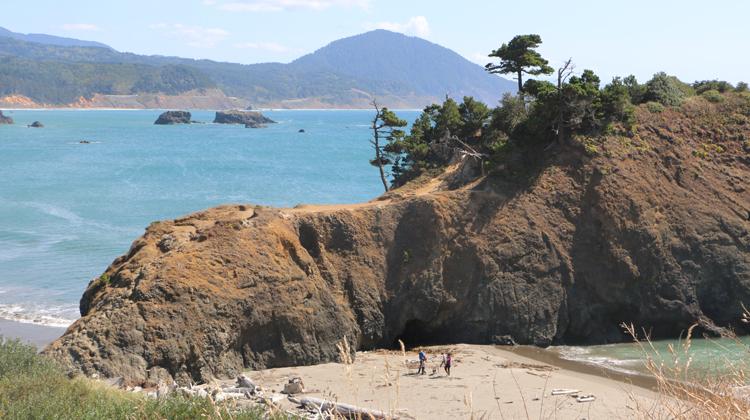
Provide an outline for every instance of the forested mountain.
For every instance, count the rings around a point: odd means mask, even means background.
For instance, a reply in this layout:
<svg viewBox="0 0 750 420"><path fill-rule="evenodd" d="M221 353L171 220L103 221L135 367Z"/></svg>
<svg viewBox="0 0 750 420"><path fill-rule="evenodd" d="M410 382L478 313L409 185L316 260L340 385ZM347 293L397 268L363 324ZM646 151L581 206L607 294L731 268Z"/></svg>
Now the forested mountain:
<svg viewBox="0 0 750 420"><path fill-rule="evenodd" d="M1 27L0 28L0 37L11 38L24 41L51 45L68 46L92 47L111 48L108 46L99 42L89 41L84 41L76 39L54 36L43 34L26 34L16 33Z"/></svg>
<svg viewBox="0 0 750 420"><path fill-rule="evenodd" d="M468 95L491 103L497 101L505 91L513 91L514 83L485 73L482 68L448 49L421 39L391 32L379 30L337 41L289 64L269 63L246 65L160 56L147 56L118 52L106 46L73 45L69 46L28 41L0 34L0 96L22 95L44 104L67 104L80 97L89 98L96 94L119 95L146 93L178 94L195 90L217 87L230 96L241 98L254 106L289 107L367 107L374 96L390 107L420 107L441 100L447 95L458 98Z"/></svg>

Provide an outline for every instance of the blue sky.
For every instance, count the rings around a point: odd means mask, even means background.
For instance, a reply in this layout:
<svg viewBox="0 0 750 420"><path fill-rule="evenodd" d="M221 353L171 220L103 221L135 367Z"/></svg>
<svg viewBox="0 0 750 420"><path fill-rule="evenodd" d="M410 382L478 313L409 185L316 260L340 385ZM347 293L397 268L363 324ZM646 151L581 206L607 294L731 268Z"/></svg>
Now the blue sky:
<svg viewBox="0 0 750 420"><path fill-rule="evenodd" d="M572 0L523 2L464 0L460 1L354 0L132 0L125 1L76 0L3 0L0 26L19 32L46 33L104 42L119 50L145 54L158 54L246 63L273 61L287 62L339 38L378 28L385 28L419 36L452 49L475 62L485 63L487 53L516 34L539 33L545 41L541 51L554 65L571 56L579 69L592 68L606 80L615 75L635 74L640 79L647 79L656 71L664 70L685 80L720 78L732 81L750 80L748 45L750 38L750 2L744 0L682 1L661 0L599 1Z"/></svg>

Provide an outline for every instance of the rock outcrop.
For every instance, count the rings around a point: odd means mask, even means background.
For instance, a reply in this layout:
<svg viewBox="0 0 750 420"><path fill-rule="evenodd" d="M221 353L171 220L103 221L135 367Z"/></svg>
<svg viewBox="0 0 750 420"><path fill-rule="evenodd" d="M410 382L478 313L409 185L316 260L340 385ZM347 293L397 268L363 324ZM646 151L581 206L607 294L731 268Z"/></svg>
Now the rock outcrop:
<svg viewBox="0 0 750 420"><path fill-rule="evenodd" d="M44 352L82 372L125 377L128 382L146 382L150 368L164 368L181 383L234 375L244 369L320 363L338 359L336 344L346 336L354 349L390 348L398 338L410 345L457 342L537 344L603 343L627 340L619 325L628 321L652 330L655 336L675 336L695 322L706 332L726 326L740 327L741 304L750 302L750 156L743 148L750 135L750 113L728 112L716 104L711 112L701 109L653 114L639 109L639 129L633 137L603 137L595 147L572 144L555 146L523 176L510 172L466 182L459 163L438 179L414 181L373 202L357 205L283 209L238 205L219 207L173 221L156 223L88 287L80 303L82 318Z"/></svg>
<svg viewBox="0 0 750 420"><path fill-rule="evenodd" d="M27 126L30 128L44 128L44 124L39 121L35 121L31 124Z"/></svg>
<svg viewBox="0 0 750 420"><path fill-rule="evenodd" d="M260 128L267 124L275 123L276 122L266 117L259 112L251 111L229 110L231 111L220 111L216 113L214 123L221 124L240 124L245 125L246 128Z"/></svg>
<svg viewBox="0 0 750 420"><path fill-rule="evenodd" d="M0 111L0 125L9 125L14 123L14 122L13 118L4 115L2 111Z"/></svg>
<svg viewBox="0 0 750 420"><path fill-rule="evenodd" d="M154 125L167 125L186 124L190 124L192 121L192 116L190 112L186 111L168 111L161 114L155 122Z"/></svg>

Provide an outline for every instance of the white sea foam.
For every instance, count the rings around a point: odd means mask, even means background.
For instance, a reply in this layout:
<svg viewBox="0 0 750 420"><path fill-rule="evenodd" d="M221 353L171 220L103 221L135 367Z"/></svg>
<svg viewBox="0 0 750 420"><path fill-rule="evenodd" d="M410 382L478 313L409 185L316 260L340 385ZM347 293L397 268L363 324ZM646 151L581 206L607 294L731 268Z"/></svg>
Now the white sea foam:
<svg viewBox="0 0 750 420"><path fill-rule="evenodd" d="M16 304L0 304L0 318L26 324L30 324L66 328L76 320L69 317L65 317L64 313L70 313L75 308L66 306L53 306L46 308L30 308L24 305Z"/></svg>
<svg viewBox="0 0 750 420"><path fill-rule="evenodd" d="M639 359L617 358L593 354L594 352L591 347L573 346L563 346L555 348L562 359L588 364L618 372L628 374L640 374L638 368L642 365L642 361ZM598 346L600 349L608 346Z"/></svg>

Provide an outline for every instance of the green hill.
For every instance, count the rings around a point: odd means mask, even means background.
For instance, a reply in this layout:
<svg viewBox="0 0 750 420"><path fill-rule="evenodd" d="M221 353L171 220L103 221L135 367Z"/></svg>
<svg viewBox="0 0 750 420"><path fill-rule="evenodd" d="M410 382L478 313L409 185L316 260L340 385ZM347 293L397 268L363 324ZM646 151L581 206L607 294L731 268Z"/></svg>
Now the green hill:
<svg viewBox="0 0 750 420"><path fill-rule="evenodd" d="M119 52L105 46L71 45L65 46L36 42L5 36L0 31L0 96L15 94L26 96L38 102L64 104L81 96L88 98L96 94L126 94L149 93L177 94L199 89L218 87L228 95L244 99L256 106L289 107L367 107L373 96L386 105L418 108L443 99L447 94L453 97L473 96L487 102L496 102L504 92L513 91L514 83L485 73L481 66L472 63L450 50L424 40L381 30L337 41L289 64L269 63L247 65L161 56L147 56Z"/></svg>

